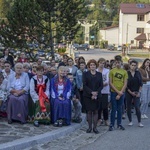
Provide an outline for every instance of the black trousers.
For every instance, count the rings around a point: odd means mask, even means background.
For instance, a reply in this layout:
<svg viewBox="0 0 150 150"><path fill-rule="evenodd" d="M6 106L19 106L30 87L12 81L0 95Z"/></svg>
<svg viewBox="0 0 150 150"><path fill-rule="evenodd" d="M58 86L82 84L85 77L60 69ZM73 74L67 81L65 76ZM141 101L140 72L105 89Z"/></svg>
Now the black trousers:
<svg viewBox="0 0 150 150"><path fill-rule="evenodd" d="M139 122L141 122L141 118L140 105L140 98L138 97L134 97L130 94L127 92L126 91L126 95L127 109L127 113L129 121L131 122L132 120L131 110L133 105L132 104L132 100L134 102L134 106L135 108L138 121Z"/></svg>
<svg viewBox="0 0 150 150"><path fill-rule="evenodd" d="M101 115L103 111L103 118L105 121L108 120L108 94L102 94L102 96L100 100L100 106L98 112L98 119L101 119Z"/></svg>
<svg viewBox="0 0 150 150"><path fill-rule="evenodd" d="M80 97L80 101L82 106L82 112L86 112L84 100L83 93L84 92L79 90Z"/></svg>

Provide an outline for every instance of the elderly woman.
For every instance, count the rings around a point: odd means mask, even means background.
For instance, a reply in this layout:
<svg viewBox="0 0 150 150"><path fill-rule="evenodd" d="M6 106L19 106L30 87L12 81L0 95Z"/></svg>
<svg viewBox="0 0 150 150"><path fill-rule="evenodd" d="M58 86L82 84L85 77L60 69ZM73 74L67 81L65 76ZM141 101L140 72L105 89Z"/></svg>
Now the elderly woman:
<svg viewBox="0 0 150 150"><path fill-rule="evenodd" d="M65 70L64 66L60 66L58 70L58 74L53 78L51 80L50 92L51 96L51 114L52 124L53 122L55 127L56 126L62 127L62 125L70 125L71 121L71 102L70 98L71 94L71 85L70 81L65 75Z"/></svg>
<svg viewBox="0 0 150 150"><path fill-rule="evenodd" d="M34 107L29 109L33 110L33 113L31 117L32 121L34 121L34 126L38 127L40 123L45 124L50 124L50 112L49 95L49 78L48 80L47 76L43 75L44 73L44 67L42 66L38 66L36 69L37 75L36 75L31 79L30 86L30 94L32 99L34 103Z"/></svg>
<svg viewBox="0 0 150 150"><path fill-rule="evenodd" d="M8 80L4 79L4 77L2 73L0 73L0 116L5 117L7 116L6 110L7 106L7 98L8 94L7 89L7 81Z"/></svg>
<svg viewBox="0 0 150 150"><path fill-rule="evenodd" d="M10 76L8 80L8 90L10 93L10 95L8 99L8 106L7 110L8 116L8 123L11 124L13 119L21 122L21 124L27 123L26 122L28 111L28 100L29 82L29 78L27 73L23 72L23 67L22 63L17 63L15 66L15 74Z"/></svg>
<svg viewBox="0 0 150 150"><path fill-rule="evenodd" d="M98 114L99 104L100 106L101 91L103 87L103 82L102 73L96 71L97 65L98 67L96 60L92 59L93 60L89 60L89 62L87 64L89 71L85 72L83 75L83 93L85 105L85 107L87 114L87 119L89 127L86 132L89 133L92 131L92 122L93 124L93 132L97 134L100 132L97 129Z"/></svg>

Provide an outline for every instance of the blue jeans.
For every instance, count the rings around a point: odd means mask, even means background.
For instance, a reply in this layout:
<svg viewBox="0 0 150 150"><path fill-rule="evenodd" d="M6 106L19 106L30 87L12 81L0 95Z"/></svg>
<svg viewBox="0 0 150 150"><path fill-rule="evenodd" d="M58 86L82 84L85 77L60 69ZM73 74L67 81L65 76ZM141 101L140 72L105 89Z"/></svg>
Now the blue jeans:
<svg viewBox="0 0 150 150"><path fill-rule="evenodd" d="M119 95L115 92L111 92L111 102L110 100L112 108L111 110L110 123L111 121L110 125L113 126L114 126L115 122L115 117L117 111L117 125L121 125L122 121L122 108L124 100L124 95L121 96L119 100L116 100L116 96Z"/></svg>

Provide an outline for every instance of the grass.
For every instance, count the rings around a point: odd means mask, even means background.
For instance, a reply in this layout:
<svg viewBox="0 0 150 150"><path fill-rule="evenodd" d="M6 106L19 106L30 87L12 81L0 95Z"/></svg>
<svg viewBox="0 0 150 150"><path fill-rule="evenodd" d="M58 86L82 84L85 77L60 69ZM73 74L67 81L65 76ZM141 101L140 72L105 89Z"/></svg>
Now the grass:
<svg viewBox="0 0 150 150"><path fill-rule="evenodd" d="M133 57L144 58L149 58L150 56L150 54L144 54L140 53L142 54L136 53L134 54L128 54L129 57Z"/></svg>

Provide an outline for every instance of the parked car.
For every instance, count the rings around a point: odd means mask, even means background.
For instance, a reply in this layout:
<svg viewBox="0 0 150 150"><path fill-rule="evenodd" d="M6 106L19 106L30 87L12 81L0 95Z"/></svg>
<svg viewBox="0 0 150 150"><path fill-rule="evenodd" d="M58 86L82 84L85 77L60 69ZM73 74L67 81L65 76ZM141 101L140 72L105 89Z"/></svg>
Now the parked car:
<svg viewBox="0 0 150 150"><path fill-rule="evenodd" d="M53 57L51 57L51 52L50 52L46 53L45 59L46 58L48 60L49 60Z"/></svg>
<svg viewBox="0 0 150 150"><path fill-rule="evenodd" d="M40 57L45 57L45 53L44 50L38 50L37 55Z"/></svg>
<svg viewBox="0 0 150 150"><path fill-rule="evenodd" d="M82 45L78 45L80 46L75 49L79 50L83 50L88 51L89 49L89 45L87 44L80 44Z"/></svg>
<svg viewBox="0 0 150 150"><path fill-rule="evenodd" d="M107 50L115 50L115 47L112 45L108 45L107 48Z"/></svg>
<svg viewBox="0 0 150 150"><path fill-rule="evenodd" d="M62 60L62 56L56 53L54 55L55 58L54 58L56 62L60 62ZM46 54L46 58L47 60L51 60L52 58L52 56L50 52Z"/></svg>
<svg viewBox="0 0 150 150"><path fill-rule="evenodd" d="M73 50L77 50L80 45L76 43L75 42L72 46Z"/></svg>
<svg viewBox="0 0 150 150"><path fill-rule="evenodd" d="M122 51L122 46L118 46L117 49L117 51Z"/></svg>

